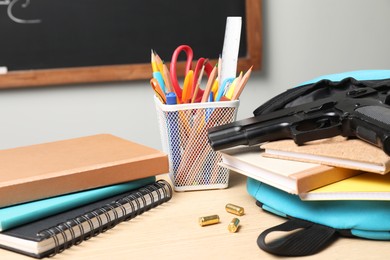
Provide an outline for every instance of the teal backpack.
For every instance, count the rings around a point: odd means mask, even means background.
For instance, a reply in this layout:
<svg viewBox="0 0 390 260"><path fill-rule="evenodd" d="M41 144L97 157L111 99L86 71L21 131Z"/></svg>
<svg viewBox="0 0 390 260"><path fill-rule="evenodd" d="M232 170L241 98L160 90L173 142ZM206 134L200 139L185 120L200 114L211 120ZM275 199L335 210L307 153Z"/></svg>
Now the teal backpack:
<svg viewBox="0 0 390 260"><path fill-rule="evenodd" d="M358 237L367 239L382 240L390 240L390 201L303 201L296 195L290 194L248 177L247 184L247 189L250 195L256 199L256 204L264 210L273 214L287 218L287 221L280 225L268 229L262 232L258 238L257 243L260 248L272 254L287 256L302 256L314 254L318 252L335 240L340 235L350 237ZM300 230L273 242L266 243L266 238L270 233L278 231L288 232L300 229Z"/></svg>
<svg viewBox="0 0 390 260"><path fill-rule="evenodd" d="M256 204L265 211L286 218L286 222L263 231L258 237L257 244L263 250L272 254L286 256L303 256L315 254L333 242L338 236L355 237L376 240L390 240L390 201L303 201L296 195L290 194L248 177L247 184L247 192L256 199ZM364 70L324 76L305 82L302 86L323 80L340 81L348 77L358 80L373 80L390 79L390 70ZM255 110L253 114L258 115L281 109L285 104L297 101L298 97L290 94L293 92L286 91L289 95L280 94ZM266 238L271 232L286 232L286 236L269 242ZM294 93L300 93L297 87ZM299 102L306 102L302 98Z"/></svg>

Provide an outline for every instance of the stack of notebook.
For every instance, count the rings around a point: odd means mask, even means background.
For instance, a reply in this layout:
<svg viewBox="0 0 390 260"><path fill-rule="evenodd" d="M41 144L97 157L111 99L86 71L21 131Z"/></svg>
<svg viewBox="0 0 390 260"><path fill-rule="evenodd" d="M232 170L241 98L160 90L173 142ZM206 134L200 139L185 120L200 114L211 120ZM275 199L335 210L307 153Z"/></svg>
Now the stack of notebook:
<svg viewBox="0 0 390 260"><path fill-rule="evenodd" d="M173 194L170 184L163 180L156 180L156 175L168 172L168 162L167 155L157 150L107 134L103 134L0 151L0 247L38 258L53 255L113 227L122 221L128 220L169 200Z"/></svg>
<svg viewBox="0 0 390 260"><path fill-rule="evenodd" d="M336 137L310 142L301 146L296 145L293 140L283 140L265 143L260 146L248 147L238 147L222 151L222 161L221 165L242 174L290 193L298 195L303 200L390 200L390 174L386 174L390 171L390 157L378 148L360 140L348 140L342 137Z"/></svg>

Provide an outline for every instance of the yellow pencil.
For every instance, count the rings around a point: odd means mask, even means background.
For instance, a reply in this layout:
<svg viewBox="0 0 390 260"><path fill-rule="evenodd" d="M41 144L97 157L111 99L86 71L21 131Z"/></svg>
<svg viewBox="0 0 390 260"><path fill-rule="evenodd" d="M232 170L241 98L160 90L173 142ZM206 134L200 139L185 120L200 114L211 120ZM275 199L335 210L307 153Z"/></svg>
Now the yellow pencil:
<svg viewBox="0 0 390 260"><path fill-rule="evenodd" d="M158 68L156 62L154 52L152 48L151 53L151 62L152 70L153 72L157 72L158 70Z"/></svg>
<svg viewBox="0 0 390 260"><path fill-rule="evenodd" d="M162 74L163 70L163 62L157 53L153 50L155 60L158 71L160 71Z"/></svg>
<svg viewBox="0 0 390 260"><path fill-rule="evenodd" d="M213 84L211 91L213 93L213 97L215 100L215 97L218 91L219 85L219 80L220 79L216 78Z"/></svg>

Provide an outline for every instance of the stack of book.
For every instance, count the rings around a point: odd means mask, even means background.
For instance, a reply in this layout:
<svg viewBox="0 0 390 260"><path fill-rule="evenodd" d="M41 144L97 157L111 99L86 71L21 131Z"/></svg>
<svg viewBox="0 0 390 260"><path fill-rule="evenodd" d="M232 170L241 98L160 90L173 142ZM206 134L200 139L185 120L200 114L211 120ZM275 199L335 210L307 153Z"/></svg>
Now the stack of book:
<svg viewBox="0 0 390 260"><path fill-rule="evenodd" d="M169 183L163 180L157 180L155 176L168 172L168 160L167 155L160 151L107 134L96 135L48 143L10 149L0 151L0 247L6 249L39 258L53 255L113 227L122 221L128 220L169 200L172 195L172 189Z"/></svg>
<svg viewBox="0 0 390 260"><path fill-rule="evenodd" d="M346 139L342 136L314 141L301 146L296 145L293 140L282 140L265 143L259 146L247 147L238 147L221 151L222 155L222 166L290 193L298 195L303 200L390 200L390 174L386 174L390 171L390 157L384 153L381 149L357 139Z"/></svg>

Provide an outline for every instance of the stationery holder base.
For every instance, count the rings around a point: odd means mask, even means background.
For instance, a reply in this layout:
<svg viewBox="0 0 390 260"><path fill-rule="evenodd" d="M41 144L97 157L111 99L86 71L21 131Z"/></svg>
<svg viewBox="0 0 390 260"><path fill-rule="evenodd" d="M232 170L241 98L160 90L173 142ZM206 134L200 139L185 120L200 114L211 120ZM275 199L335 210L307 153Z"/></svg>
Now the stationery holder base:
<svg viewBox="0 0 390 260"><path fill-rule="evenodd" d="M228 187L229 175L229 170L218 165L221 161L221 153L213 151L208 141L207 129L212 127L229 123L235 120L240 100L215 102L168 105L163 104L156 96L155 102L163 150L167 153L169 158L169 176L173 184L175 191L185 191L215 189L222 189Z"/></svg>

